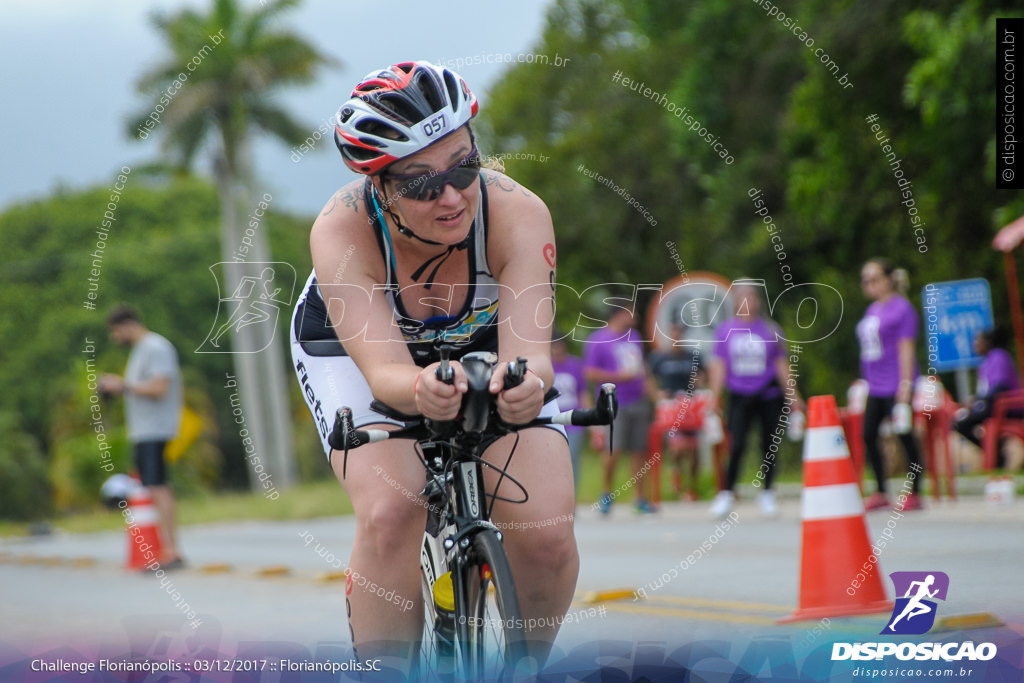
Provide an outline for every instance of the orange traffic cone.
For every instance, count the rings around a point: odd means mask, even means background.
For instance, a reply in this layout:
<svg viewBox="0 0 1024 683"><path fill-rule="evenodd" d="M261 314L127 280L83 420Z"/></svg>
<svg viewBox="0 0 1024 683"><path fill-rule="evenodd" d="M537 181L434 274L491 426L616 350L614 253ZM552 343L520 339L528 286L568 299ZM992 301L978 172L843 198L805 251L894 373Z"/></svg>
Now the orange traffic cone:
<svg viewBox="0 0 1024 683"><path fill-rule="evenodd" d="M866 614L892 610L893 602L887 599L876 557L873 553L864 516L864 509L834 398L829 395L812 397L808 404L806 437L804 443L804 486L802 496L803 531L802 540L800 596L798 609L778 622L785 622Z"/></svg>
<svg viewBox="0 0 1024 683"><path fill-rule="evenodd" d="M158 568L158 563L162 556L162 546L158 526L159 517L153 503L152 496L147 488L138 486L126 496L130 512L126 517L128 536L128 557L125 568L136 570L151 567Z"/></svg>

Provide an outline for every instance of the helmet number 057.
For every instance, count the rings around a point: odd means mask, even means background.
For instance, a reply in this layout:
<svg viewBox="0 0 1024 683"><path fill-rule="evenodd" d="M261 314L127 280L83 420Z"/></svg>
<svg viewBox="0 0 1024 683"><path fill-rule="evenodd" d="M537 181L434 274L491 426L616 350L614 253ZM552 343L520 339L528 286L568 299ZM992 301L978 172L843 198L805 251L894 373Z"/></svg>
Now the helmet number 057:
<svg viewBox="0 0 1024 683"><path fill-rule="evenodd" d="M448 122L445 113L441 113L421 125L426 136L430 137L448 128Z"/></svg>

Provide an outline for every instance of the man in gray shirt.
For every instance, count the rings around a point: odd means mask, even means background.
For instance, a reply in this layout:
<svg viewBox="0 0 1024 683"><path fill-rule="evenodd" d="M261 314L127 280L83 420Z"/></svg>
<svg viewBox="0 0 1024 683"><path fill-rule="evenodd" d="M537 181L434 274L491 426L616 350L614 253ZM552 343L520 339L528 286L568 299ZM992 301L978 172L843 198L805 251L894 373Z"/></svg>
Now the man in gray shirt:
<svg viewBox="0 0 1024 683"><path fill-rule="evenodd" d="M120 394L124 396L128 439L133 444L135 464L143 485L149 488L160 517L160 531L164 546L164 556L159 560L165 569L182 567L183 562L177 550L174 516L174 499L168 483L164 453L167 443L179 433L183 402L182 384L176 351L170 341L145 327L135 309L127 304L120 304L107 315L107 323L111 338L119 345L131 349L124 378L113 374L103 375L99 389L106 394Z"/></svg>

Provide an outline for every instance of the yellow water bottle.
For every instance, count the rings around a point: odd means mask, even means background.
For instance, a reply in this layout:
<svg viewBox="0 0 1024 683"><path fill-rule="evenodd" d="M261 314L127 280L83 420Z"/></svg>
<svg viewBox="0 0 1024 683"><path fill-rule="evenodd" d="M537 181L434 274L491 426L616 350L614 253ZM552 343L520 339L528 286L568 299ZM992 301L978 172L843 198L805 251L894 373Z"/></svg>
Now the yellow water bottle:
<svg viewBox="0 0 1024 683"><path fill-rule="evenodd" d="M445 658L454 657L455 653L454 639L455 641L454 589L450 571L438 577L433 586L432 592L436 616L434 626L439 658Z"/></svg>

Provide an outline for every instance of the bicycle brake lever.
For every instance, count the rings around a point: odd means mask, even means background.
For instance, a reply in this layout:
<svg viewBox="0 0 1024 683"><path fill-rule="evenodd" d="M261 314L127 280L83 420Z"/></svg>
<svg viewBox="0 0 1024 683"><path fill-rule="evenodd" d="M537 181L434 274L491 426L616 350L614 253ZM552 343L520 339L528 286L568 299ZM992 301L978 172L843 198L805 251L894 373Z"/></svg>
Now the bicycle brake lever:
<svg viewBox="0 0 1024 683"><path fill-rule="evenodd" d="M333 448L343 450L343 479L345 479L347 472L347 460L349 449L349 436L354 429L351 409L347 407L342 407L337 410L334 425L328 440L329 445Z"/></svg>
<svg viewBox="0 0 1024 683"><path fill-rule="evenodd" d="M450 385L454 383L454 371L450 364L450 355L454 347L449 344L441 344L438 348L440 356L440 364L435 373L436 378L442 382Z"/></svg>
<svg viewBox="0 0 1024 683"><path fill-rule="evenodd" d="M519 385L524 381L527 364L527 359L523 357L518 357L515 361L508 363L508 367L504 379L503 389L509 389Z"/></svg>
<svg viewBox="0 0 1024 683"><path fill-rule="evenodd" d="M618 404L615 385L610 383L604 383L601 387L595 406L596 412L600 419L611 425L617 415L618 408Z"/></svg>
<svg viewBox="0 0 1024 683"><path fill-rule="evenodd" d="M618 403L616 393L616 386L610 383L606 383L601 386L598 398L596 404L596 411L609 428L608 440L609 454L613 455L614 437L614 422L618 409Z"/></svg>

